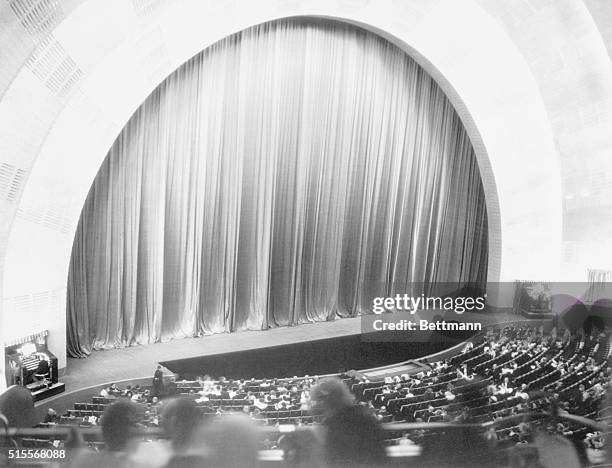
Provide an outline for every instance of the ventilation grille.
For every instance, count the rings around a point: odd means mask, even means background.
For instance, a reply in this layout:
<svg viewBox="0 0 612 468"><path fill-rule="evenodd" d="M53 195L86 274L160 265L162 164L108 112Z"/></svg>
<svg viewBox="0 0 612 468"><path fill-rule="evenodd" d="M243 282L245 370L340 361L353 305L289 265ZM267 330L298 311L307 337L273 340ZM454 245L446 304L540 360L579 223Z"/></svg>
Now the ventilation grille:
<svg viewBox="0 0 612 468"><path fill-rule="evenodd" d="M66 95L83 76L83 72L59 42L55 39L53 35L48 35L31 54L26 64L35 76L45 83L46 87L54 94L60 96Z"/></svg>
<svg viewBox="0 0 612 468"><path fill-rule="evenodd" d="M0 166L0 198L5 199L10 202L14 202L17 198L23 186L26 175L26 171L7 163L2 163Z"/></svg>
<svg viewBox="0 0 612 468"><path fill-rule="evenodd" d="M11 316L15 317L24 316L29 318L29 321L33 320L37 323L29 323L29 328L34 328L38 330L49 327L49 323L45 324L41 323L41 319L52 313L62 309L65 305L66 289L61 287L60 289L43 291L35 293L7 298L3 301L3 308L6 316Z"/></svg>
<svg viewBox="0 0 612 468"><path fill-rule="evenodd" d="M135 11L138 16L145 15L149 15L162 4L166 1L164 0L132 0L133 7Z"/></svg>
<svg viewBox="0 0 612 468"><path fill-rule="evenodd" d="M9 5L14 14L16 15L24 29L31 35L35 35L48 32L58 25L64 16L59 0L9 0Z"/></svg>
<svg viewBox="0 0 612 468"><path fill-rule="evenodd" d="M38 206L25 206L23 202L22 205L17 212L17 216L22 219L41 225L64 234L68 234L72 231L73 223L67 208L58 206L51 206L42 204Z"/></svg>

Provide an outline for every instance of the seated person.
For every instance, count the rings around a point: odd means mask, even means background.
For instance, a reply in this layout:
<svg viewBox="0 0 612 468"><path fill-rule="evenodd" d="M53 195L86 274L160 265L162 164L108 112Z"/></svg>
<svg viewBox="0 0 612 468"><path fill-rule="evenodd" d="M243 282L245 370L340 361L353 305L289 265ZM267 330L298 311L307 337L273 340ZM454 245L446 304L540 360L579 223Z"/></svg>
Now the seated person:
<svg viewBox="0 0 612 468"><path fill-rule="evenodd" d="M255 400L253 403L254 406L262 411L267 409L268 405L268 404L263 396L258 397L260 398L255 399Z"/></svg>
<svg viewBox="0 0 612 468"><path fill-rule="evenodd" d="M347 386L340 379L331 377L322 380L311 390L312 408L313 414L322 416L325 430L324 453L327 463L331 465L376 466L385 460L384 435L375 417L367 407L355 404L354 398Z"/></svg>
<svg viewBox="0 0 612 468"><path fill-rule="evenodd" d="M516 396L519 397L524 400L529 400L529 396L527 392L527 384L522 384L521 388L516 390Z"/></svg>
<svg viewBox="0 0 612 468"><path fill-rule="evenodd" d="M451 401L455 399L454 388L454 386L450 382L447 386L445 393L444 391L444 396L447 400Z"/></svg>
<svg viewBox="0 0 612 468"><path fill-rule="evenodd" d="M518 366L516 363L517 362L514 362L502 367L501 373L502 375L511 374L516 370Z"/></svg>
<svg viewBox="0 0 612 468"><path fill-rule="evenodd" d="M35 371L33 377L35 381L39 381L44 380L50 378L50 365L46 358L42 358L38 363L37 369Z"/></svg>
<svg viewBox="0 0 612 468"><path fill-rule="evenodd" d="M116 468L134 466L128 459L129 454L135 440L135 430L137 426L139 413L138 405L128 400L119 399L107 408L101 421L104 450L97 452L93 452L89 449L83 449L73 454L73 458L71 462L71 467L107 467L112 466Z"/></svg>
<svg viewBox="0 0 612 468"><path fill-rule="evenodd" d="M474 379L474 374L469 372L467 367L468 366L464 364L462 367L457 369L457 377L465 380L470 381Z"/></svg>
<svg viewBox="0 0 612 468"><path fill-rule="evenodd" d="M43 422L46 423L50 423L55 424L58 422L59 418L56 412L53 408L49 408L46 414Z"/></svg>
<svg viewBox="0 0 612 468"><path fill-rule="evenodd" d="M504 377L503 381L498 387L497 394L508 394L513 392L512 384L511 383L508 377Z"/></svg>

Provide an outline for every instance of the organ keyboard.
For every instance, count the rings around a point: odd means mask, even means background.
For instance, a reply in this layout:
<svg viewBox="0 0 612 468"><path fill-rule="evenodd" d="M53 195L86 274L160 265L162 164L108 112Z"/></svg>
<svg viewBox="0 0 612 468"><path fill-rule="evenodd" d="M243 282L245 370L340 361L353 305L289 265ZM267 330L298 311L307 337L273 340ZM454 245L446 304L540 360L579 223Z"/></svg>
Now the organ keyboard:
<svg viewBox="0 0 612 468"><path fill-rule="evenodd" d="M21 363L22 361L22 366L29 371L35 371L37 368L40 360L38 356L39 355L33 354L32 355L22 358Z"/></svg>

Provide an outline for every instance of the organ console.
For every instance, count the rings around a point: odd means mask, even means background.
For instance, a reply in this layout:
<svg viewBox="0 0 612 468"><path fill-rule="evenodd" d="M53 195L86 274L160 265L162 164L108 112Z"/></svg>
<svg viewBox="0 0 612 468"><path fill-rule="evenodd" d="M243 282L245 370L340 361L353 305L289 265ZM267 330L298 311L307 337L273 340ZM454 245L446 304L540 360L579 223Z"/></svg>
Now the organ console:
<svg viewBox="0 0 612 468"><path fill-rule="evenodd" d="M50 387L58 381L58 361L55 355L48 350L47 345L47 338L48 332L44 331L15 341L6 345L5 354L7 362L6 363L7 386L16 385L24 386L33 392L41 389Z"/></svg>

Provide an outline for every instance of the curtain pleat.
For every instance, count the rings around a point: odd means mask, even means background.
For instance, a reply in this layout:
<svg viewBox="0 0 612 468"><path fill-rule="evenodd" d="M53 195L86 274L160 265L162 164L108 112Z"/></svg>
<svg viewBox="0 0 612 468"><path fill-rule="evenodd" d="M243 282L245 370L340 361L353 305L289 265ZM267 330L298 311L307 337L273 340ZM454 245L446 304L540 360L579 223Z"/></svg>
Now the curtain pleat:
<svg viewBox="0 0 612 468"><path fill-rule="evenodd" d="M91 350L126 346L215 333L293 325L370 313L373 297L421 293L439 283L485 284L487 260L487 223L484 195L474 152L460 119L437 84L406 54L380 37L341 23L285 20L254 27L223 40L191 59L163 82L138 109L114 143L88 195L76 233L69 272L67 305L68 351L71 356L86 356Z"/></svg>

